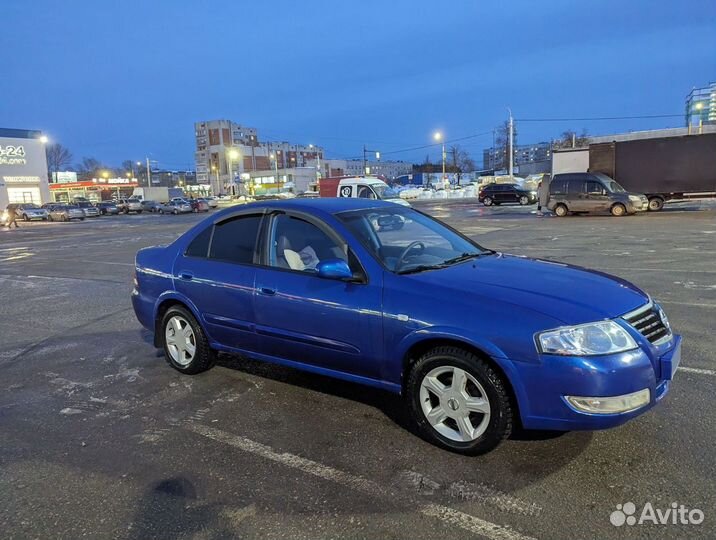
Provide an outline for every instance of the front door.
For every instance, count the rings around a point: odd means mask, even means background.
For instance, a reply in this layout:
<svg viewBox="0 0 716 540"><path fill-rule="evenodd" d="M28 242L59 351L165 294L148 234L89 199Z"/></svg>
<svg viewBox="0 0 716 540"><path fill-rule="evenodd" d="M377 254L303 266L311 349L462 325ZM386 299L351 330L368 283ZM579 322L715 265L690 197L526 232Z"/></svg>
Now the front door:
<svg viewBox="0 0 716 540"><path fill-rule="evenodd" d="M599 182L595 180L587 180L585 183L585 191L584 195L586 208L585 209L590 212L604 212L609 210L610 206L610 198L604 186Z"/></svg>
<svg viewBox="0 0 716 540"><path fill-rule="evenodd" d="M281 213L272 216L268 231L268 242L263 265L257 269L256 280L255 314L258 351L279 358L373 378L379 378L382 345L381 276L373 280L356 283L318 277L315 268L320 261L339 258L346 260L356 274L365 275L357 260L344 242L323 223L307 216Z"/></svg>

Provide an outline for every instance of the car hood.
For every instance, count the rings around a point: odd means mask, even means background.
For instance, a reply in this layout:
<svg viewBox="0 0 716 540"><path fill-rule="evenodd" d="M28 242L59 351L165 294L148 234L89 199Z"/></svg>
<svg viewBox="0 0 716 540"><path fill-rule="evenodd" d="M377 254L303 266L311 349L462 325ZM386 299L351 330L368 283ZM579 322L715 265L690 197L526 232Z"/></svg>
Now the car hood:
<svg viewBox="0 0 716 540"><path fill-rule="evenodd" d="M479 301L499 301L521 306L559 320L566 324L578 324L620 316L641 306L649 301L648 295L629 282L607 274L557 262L509 255L498 253L471 260L442 269L414 274L407 276L437 289L453 289L460 297L472 294L483 298Z"/></svg>

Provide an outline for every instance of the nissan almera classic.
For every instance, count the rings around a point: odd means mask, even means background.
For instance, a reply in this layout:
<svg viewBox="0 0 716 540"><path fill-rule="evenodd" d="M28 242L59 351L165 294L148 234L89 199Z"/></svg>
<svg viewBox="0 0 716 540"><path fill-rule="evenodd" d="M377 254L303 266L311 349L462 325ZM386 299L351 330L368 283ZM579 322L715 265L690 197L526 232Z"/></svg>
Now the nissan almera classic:
<svg viewBox="0 0 716 540"><path fill-rule="evenodd" d="M168 246L142 249L137 253L133 305L140 323L153 332L155 345L164 349L167 362L182 373L195 374L211 368L218 352L230 352L403 394L419 433L429 441L455 452L478 455L495 447L517 424L527 429L591 430L615 427L647 411L665 396L680 359L681 337L673 333L663 309L635 285L605 274L551 261L513 256L485 249L441 222L415 210L382 201L338 198L262 202L225 210L199 223Z"/></svg>

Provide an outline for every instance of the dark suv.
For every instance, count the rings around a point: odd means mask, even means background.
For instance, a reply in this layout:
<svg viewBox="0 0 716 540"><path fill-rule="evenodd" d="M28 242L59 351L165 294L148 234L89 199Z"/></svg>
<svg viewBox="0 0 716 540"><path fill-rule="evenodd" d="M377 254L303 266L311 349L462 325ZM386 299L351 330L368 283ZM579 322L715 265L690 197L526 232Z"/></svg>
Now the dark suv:
<svg viewBox="0 0 716 540"><path fill-rule="evenodd" d="M560 217L565 216L571 212L576 213L609 212L616 217L648 210L648 200L645 195L627 192L621 185L607 175L600 173L566 173L554 175L549 186L549 198L547 207Z"/></svg>
<svg viewBox="0 0 716 540"><path fill-rule="evenodd" d="M534 204L537 200L537 193L523 188L516 184L490 184L480 189L478 199L486 206L497 205L507 203L518 203L522 205Z"/></svg>

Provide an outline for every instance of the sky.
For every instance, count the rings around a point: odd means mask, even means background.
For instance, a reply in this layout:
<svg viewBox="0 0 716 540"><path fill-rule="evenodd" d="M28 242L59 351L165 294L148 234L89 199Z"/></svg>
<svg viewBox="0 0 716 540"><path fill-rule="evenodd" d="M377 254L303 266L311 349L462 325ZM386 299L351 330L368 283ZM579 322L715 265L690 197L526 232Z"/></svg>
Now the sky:
<svg viewBox="0 0 716 540"><path fill-rule="evenodd" d="M259 139L322 145L328 158L361 157L363 145L382 152L383 159L440 160L440 148L409 149L430 144L436 129L481 161L482 149L492 145L492 130L507 119L509 107L516 119L519 145L552 139L568 128L596 135L684 125L684 99L692 88L716 80L716 0L479 1L367 0L257 1L117 0L3 0L0 21L0 127L43 130L51 140L69 148L76 162L91 156L109 166L150 157L163 169L193 168L195 121L224 118L258 129ZM531 122L526 119L591 118L677 114L672 118Z"/></svg>

